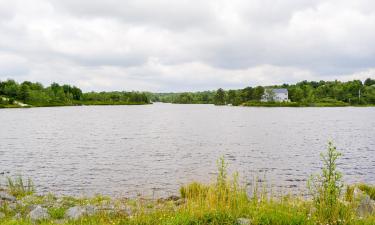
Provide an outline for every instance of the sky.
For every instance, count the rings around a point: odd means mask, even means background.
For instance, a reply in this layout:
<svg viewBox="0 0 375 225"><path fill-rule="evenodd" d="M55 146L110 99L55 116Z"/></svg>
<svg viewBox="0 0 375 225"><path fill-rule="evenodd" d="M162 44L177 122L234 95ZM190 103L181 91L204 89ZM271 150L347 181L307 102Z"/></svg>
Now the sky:
<svg viewBox="0 0 375 225"><path fill-rule="evenodd" d="M375 1L371 0L191 0L9 0L0 0L0 80L13 79L20 82L26 80L37 81L47 85L54 82L76 85L85 91L133 90L158 92L211 90L219 88L242 88L249 86L293 83L304 80L345 80L375 78Z"/></svg>

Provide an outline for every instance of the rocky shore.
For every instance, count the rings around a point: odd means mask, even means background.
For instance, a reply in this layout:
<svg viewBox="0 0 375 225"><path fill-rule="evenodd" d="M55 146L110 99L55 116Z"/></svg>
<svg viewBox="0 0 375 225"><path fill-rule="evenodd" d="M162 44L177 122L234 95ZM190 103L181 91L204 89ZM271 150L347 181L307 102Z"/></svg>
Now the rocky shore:
<svg viewBox="0 0 375 225"><path fill-rule="evenodd" d="M101 217L112 216L130 219L139 215L143 215L152 214L156 212L165 210L177 212L181 207L185 207L187 199L176 196L171 196L167 198L157 199L150 199L140 198L136 199L120 198L112 198L98 195L90 198L79 198L63 196L64 197L57 197L51 194L41 196L33 194L20 197L14 196L4 189L0 191L0 221L4 221L23 222L27 221L31 223L38 223L48 221L52 224L62 224L80 221L84 218L88 218L96 215ZM370 216L375 214L375 201L368 195L356 187L353 191L353 198L359 201L356 209L356 213L359 218ZM251 224L251 219L241 217L236 219L237 224Z"/></svg>

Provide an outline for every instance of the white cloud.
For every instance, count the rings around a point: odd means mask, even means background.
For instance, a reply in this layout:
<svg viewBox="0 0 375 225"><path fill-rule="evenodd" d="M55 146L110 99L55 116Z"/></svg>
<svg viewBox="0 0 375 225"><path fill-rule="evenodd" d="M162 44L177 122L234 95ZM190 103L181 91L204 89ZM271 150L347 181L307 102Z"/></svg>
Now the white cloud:
<svg viewBox="0 0 375 225"><path fill-rule="evenodd" d="M0 79L34 80L47 84L54 81L79 85L85 90L123 90L180 91L214 89L219 87L230 88L239 88L251 85L269 85L303 80L338 79L374 77L375 64L375 2L368 0L351 1L347 0L316 1L290 0L279 1L263 0L246 1L242 0L175 1L157 0L149 1L83 0L79 1L71 0L58 1L54 0L12 1L0 0Z"/></svg>

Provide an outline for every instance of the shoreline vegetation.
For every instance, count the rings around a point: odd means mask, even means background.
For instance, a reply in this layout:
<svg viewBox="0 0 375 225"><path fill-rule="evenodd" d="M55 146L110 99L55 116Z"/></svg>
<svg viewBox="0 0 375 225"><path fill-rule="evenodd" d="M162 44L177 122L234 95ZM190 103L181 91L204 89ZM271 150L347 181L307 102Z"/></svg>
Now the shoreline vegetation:
<svg viewBox="0 0 375 225"><path fill-rule="evenodd" d="M338 81L304 81L294 84L288 84L268 86L247 87L243 89L231 90L225 90L220 88L215 91L172 93L130 92L121 91L105 92L88 92L84 93L78 87L67 85L61 85L54 83L47 87L39 83L34 83L27 81L20 83L15 82L14 80L0 81L0 108L41 107L64 106L99 105L143 105L158 102L178 104L204 104L225 105L255 107L334 107L357 106L362 107L375 106L375 79L368 78L364 82L357 80L344 82ZM260 102L263 95L266 89L283 88L288 90L290 102Z"/></svg>
<svg viewBox="0 0 375 225"><path fill-rule="evenodd" d="M44 195L37 195L31 180L25 181L21 178L8 178L8 184L0 190L0 224L19 224L23 225L40 224L137 224L167 224L171 225L216 224L235 224L239 225L252 224L343 224L375 224L375 186L363 184L349 185L344 185L341 174L336 167L336 161L341 155L331 143L329 143L327 152L321 155L322 165L321 173L310 177L308 184L309 198L296 195L284 195L278 196L266 192L262 185L257 183L250 188L239 184L239 176L236 172L230 176L227 172L227 164L222 157L217 161L218 169L216 181L209 184L205 184L194 182L181 187L179 196L172 196L161 199L148 199L140 197L136 199L114 198L99 195L89 198L77 198L68 196L58 197L52 194Z"/></svg>
<svg viewBox="0 0 375 225"><path fill-rule="evenodd" d="M34 83L27 81L23 82L20 84L11 79L3 82L0 81L0 108L48 107L61 106L99 105L138 105L151 104L149 96L144 92L134 92L136 91L128 92L123 91L121 92L117 91L109 92L89 92L83 93L78 87L67 85L60 85L56 83L52 83L50 86L46 87L39 83Z"/></svg>
<svg viewBox="0 0 375 225"><path fill-rule="evenodd" d="M220 88L215 91L192 92L176 93L164 93L154 94L151 99L155 102L156 101L179 104L204 104L227 105L239 106L268 107L332 107L355 106L375 106L375 79L368 78L363 82L359 80L347 81L348 82L334 81L304 81L293 84L288 84L268 86L246 87L242 89L232 90L224 90ZM290 102L260 102L265 91L270 89L287 89Z"/></svg>

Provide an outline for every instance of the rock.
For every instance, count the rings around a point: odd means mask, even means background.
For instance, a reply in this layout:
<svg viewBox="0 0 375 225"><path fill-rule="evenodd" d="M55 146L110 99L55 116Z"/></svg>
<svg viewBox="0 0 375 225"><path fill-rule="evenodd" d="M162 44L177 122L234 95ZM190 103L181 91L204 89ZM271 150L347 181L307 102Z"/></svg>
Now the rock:
<svg viewBox="0 0 375 225"><path fill-rule="evenodd" d="M78 219L87 213L87 212L86 208L79 206L75 206L70 208L66 211L66 212L65 216L69 219L77 220Z"/></svg>
<svg viewBox="0 0 375 225"><path fill-rule="evenodd" d="M369 215L371 215L375 210L375 201L371 199L367 194L363 199L362 198L357 209L357 212L358 216L363 217Z"/></svg>
<svg viewBox="0 0 375 225"><path fill-rule="evenodd" d="M172 195L167 198L165 199L168 201L176 201L180 199L180 197L178 196Z"/></svg>
<svg viewBox="0 0 375 225"><path fill-rule="evenodd" d="M19 213L17 213L13 218L13 219L18 220L22 218L21 214Z"/></svg>
<svg viewBox="0 0 375 225"><path fill-rule="evenodd" d="M0 219L5 218L5 214L1 212L0 213Z"/></svg>
<svg viewBox="0 0 375 225"><path fill-rule="evenodd" d="M17 206L17 204L15 203L9 203L8 205L8 209L12 210L16 210Z"/></svg>
<svg viewBox="0 0 375 225"><path fill-rule="evenodd" d="M96 207L89 205L85 207L86 214L89 216L91 216L95 214L97 210L96 211Z"/></svg>
<svg viewBox="0 0 375 225"><path fill-rule="evenodd" d="M128 216L132 215L132 210L129 206L125 205L120 205L122 206L118 207L118 210L123 213L127 214Z"/></svg>
<svg viewBox="0 0 375 225"><path fill-rule="evenodd" d="M185 204L185 199L180 199L176 201L175 200L175 205L178 206Z"/></svg>
<svg viewBox="0 0 375 225"><path fill-rule="evenodd" d="M353 197L354 199L358 199L362 198L365 194L362 192L364 191L362 191L357 187L355 187L353 191Z"/></svg>
<svg viewBox="0 0 375 225"><path fill-rule="evenodd" d="M40 207L42 206L38 206L33 210L29 213L29 215L30 219L34 221L40 220L49 219L50 217L48 213L47 209Z"/></svg>
<svg viewBox="0 0 375 225"><path fill-rule="evenodd" d="M16 201L16 198L13 196L4 191L0 191L0 199L7 201L11 201L12 202Z"/></svg>
<svg viewBox="0 0 375 225"><path fill-rule="evenodd" d="M251 223L250 219L244 218L238 218L237 221L238 224L241 225L250 225Z"/></svg>

